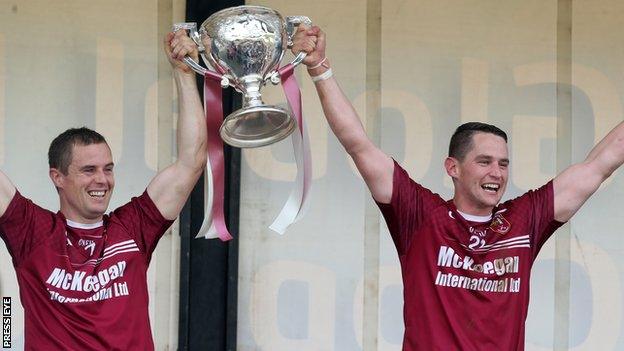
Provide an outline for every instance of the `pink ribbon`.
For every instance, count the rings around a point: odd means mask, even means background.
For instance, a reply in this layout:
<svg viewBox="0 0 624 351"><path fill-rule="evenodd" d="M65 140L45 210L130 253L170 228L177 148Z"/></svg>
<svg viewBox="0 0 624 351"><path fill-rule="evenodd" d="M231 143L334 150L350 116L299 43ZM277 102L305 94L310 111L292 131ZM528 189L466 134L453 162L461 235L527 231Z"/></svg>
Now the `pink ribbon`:
<svg viewBox="0 0 624 351"><path fill-rule="evenodd" d="M288 102L295 116L298 128L291 136L297 167L297 173L294 186L286 203L274 221L270 226L271 229L282 235L288 227L295 222L300 219L305 211L311 180L311 155L309 143L309 139L302 115L301 93L294 74L295 65L289 64L279 69L282 85Z"/></svg>
<svg viewBox="0 0 624 351"><path fill-rule="evenodd" d="M205 205L211 205L210 216L207 208L205 218L199 233L206 237L214 237L215 232L218 237L223 241L227 241L233 238L229 232L225 223L224 214L224 181L225 175L224 166L223 143L219 134L219 130L223 119L222 90L220 83L222 76L212 72L207 72L204 77L204 107L206 119L207 131L207 140L208 162L205 175L204 176L206 180L204 187ZM207 197L212 189L212 201L207 201ZM209 170L212 176L208 173Z"/></svg>

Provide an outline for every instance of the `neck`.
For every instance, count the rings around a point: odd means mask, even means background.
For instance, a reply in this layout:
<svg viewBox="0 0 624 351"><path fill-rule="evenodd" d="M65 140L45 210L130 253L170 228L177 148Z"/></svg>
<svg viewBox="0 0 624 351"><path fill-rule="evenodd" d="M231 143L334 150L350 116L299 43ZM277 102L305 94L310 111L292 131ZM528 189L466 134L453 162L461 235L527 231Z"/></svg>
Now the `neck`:
<svg viewBox="0 0 624 351"><path fill-rule="evenodd" d="M493 206L480 206L469 200L455 194L453 201L457 210L461 212L469 215L478 216L487 216L491 215L494 208Z"/></svg>
<svg viewBox="0 0 624 351"><path fill-rule="evenodd" d="M93 214L93 216L87 215L77 210L75 205L71 205L62 195L59 199L60 207L60 211L66 219L77 223L86 224L92 224L100 222L103 220L103 214Z"/></svg>
<svg viewBox="0 0 624 351"><path fill-rule="evenodd" d="M62 208L60 211L68 222L69 221L76 223L83 224L94 224L99 223L103 221L103 216L99 216L94 218L86 218L82 216L75 214L70 211L64 211Z"/></svg>
<svg viewBox="0 0 624 351"><path fill-rule="evenodd" d="M103 221L103 215L96 215L92 217L90 216L85 216L81 214L76 211L70 206L68 206L61 201L60 212L64 215L65 219L73 222L84 224L92 224L97 223Z"/></svg>
<svg viewBox="0 0 624 351"><path fill-rule="evenodd" d="M92 229L101 227L103 225L103 221L95 222L97 223L86 223L76 222L69 219L66 219L66 223L69 227L83 229Z"/></svg>

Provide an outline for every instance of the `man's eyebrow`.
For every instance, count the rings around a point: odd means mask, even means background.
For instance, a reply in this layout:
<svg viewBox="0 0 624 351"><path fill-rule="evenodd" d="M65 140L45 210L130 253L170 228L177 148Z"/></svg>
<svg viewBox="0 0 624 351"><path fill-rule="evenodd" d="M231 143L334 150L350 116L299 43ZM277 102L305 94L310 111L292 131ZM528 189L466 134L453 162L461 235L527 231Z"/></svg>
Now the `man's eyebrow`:
<svg viewBox="0 0 624 351"><path fill-rule="evenodd" d="M480 154L475 157L475 159L484 160L493 160L494 158L493 156L484 154ZM498 161L500 163L510 163L509 158L503 158Z"/></svg>
<svg viewBox="0 0 624 351"><path fill-rule="evenodd" d="M84 170L90 168L95 168L98 166L94 165L85 165L80 168L80 170ZM114 162L112 162L105 165L104 168L113 167L114 167Z"/></svg>

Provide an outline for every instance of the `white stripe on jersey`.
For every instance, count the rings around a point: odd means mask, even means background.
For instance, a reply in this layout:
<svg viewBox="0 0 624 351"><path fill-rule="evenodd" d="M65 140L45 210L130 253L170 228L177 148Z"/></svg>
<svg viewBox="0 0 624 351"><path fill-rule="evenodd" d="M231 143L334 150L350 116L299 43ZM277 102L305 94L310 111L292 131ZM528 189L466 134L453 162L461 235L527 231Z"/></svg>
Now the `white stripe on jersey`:
<svg viewBox="0 0 624 351"><path fill-rule="evenodd" d="M126 249L131 248L137 248L137 247L136 243L125 244L127 245L116 246L115 248L108 250L110 249L105 249L104 252L104 256L117 251Z"/></svg>
<svg viewBox="0 0 624 351"><path fill-rule="evenodd" d="M523 235L525 236L520 236L504 240L500 240L495 243L496 244L498 244L510 242L514 241L519 240L529 239L529 235ZM490 245L491 246L495 244Z"/></svg>
<svg viewBox="0 0 624 351"><path fill-rule="evenodd" d="M485 245L479 248L482 249L493 247L498 247L506 245L508 245L521 242L525 243L529 243L529 236L527 235L525 236L515 237L515 238L504 240L498 241L494 243L489 245Z"/></svg>
<svg viewBox="0 0 624 351"><path fill-rule="evenodd" d="M520 247L525 247L530 248L530 242L529 235L524 235L526 236L521 236L503 240L488 245L484 245L478 248L471 248L463 244L461 244L464 248L470 251L474 252L483 253L491 251L495 251L504 249L508 249Z"/></svg>
<svg viewBox="0 0 624 351"><path fill-rule="evenodd" d="M520 245L516 245L505 247L497 248L489 250L490 251L496 251L506 249L508 249L522 247L530 248L530 244L524 244Z"/></svg>
<svg viewBox="0 0 624 351"><path fill-rule="evenodd" d="M110 246L104 249L103 257L96 259L92 259L88 260L83 263L79 263L69 262L75 266L89 265L94 266L98 265L105 259L107 259L121 253L134 252L140 251L135 241L131 239L131 240L124 241Z"/></svg>
<svg viewBox="0 0 624 351"><path fill-rule="evenodd" d="M127 245L130 244L134 244L132 245L136 246L136 244L134 240L130 239L131 240L124 241L110 246L104 249L104 253L106 253L111 250L119 246Z"/></svg>
<svg viewBox="0 0 624 351"><path fill-rule="evenodd" d="M98 263L105 259L109 258L121 253L132 252L139 251L138 246L137 248L135 244L135 247L130 249L122 250L118 250L113 253L107 254L100 259Z"/></svg>

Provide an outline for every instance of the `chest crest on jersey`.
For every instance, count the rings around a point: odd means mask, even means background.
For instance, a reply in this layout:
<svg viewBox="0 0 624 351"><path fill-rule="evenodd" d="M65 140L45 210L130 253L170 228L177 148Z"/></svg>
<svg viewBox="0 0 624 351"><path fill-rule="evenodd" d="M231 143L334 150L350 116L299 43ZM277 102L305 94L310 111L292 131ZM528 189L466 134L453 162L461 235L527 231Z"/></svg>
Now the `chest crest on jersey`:
<svg viewBox="0 0 624 351"><path fill-rule="evenodd" d="M502 213L499 213L495 214L492 220L489 228L494 232L503 235L509 232L511 225L509 221L505 218L503 217Z"/></svg>

